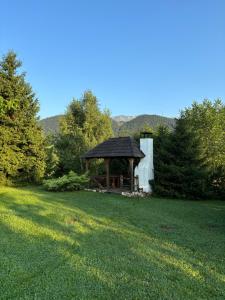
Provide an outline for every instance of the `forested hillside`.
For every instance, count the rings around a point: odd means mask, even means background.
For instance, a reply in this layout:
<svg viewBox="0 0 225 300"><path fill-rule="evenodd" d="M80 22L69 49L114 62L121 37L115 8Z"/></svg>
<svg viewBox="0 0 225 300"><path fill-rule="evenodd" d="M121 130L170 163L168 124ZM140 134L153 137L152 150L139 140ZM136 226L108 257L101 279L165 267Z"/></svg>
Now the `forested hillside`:
<svg viewBox="0 0 225 300"><path fill-rule="evenodd" d="M118 132L121 135L130 134L134 134L142 130L146 127L151 127L149 128L155 129L161 125L167 126L170 129L174 129L175 124L175 120L174 118L170 118L157 115L140 115L135 118L125 123L123 123Z"/></svg>
<svg viewBox="0 0 225 300"><path fill-rule="evenodd" d="M63 116L61 115L57 115L55 116L46 118L41 120L40 123L46 134L47 133L55 133L59 131L59 124L60 118Z"/></svg>
<svg viewBox="0 0 225 300"><path fill-rule="evenodd" d="M173 129L175 125L175 119L173 118L169 118L157 115L140 115L132 119L128 118L129 121L125 122L126 121L122 121L116 117L112 117L112 127L115 135L130 135L142 130L145 126L150 127L154 129L161 125L167 126L169 129ZM59 115L51 117L41 120L40 123L46 133L53 133L58 132L59 127L59 123L60 117L63 115Z"/></svg>

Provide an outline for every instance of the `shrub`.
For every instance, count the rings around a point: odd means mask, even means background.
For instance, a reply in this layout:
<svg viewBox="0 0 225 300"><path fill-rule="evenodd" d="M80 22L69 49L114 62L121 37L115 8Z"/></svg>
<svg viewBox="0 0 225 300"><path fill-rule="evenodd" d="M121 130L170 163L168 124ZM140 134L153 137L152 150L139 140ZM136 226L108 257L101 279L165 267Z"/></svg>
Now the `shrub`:
<svg viewBox="0 0 225 300"><path fill-rule="evenodd" d="M72 171L71 170L68 174L58 178L54 179L52 179L44 180L43 185L46 190L51 191L57 191L55 192L62 191L75 191L83 189L88 184L89 180L87 174L79 175Z"/></svg>
<svg viewBox="0 0 225 300"><path fill-rule="evenodd" d="M0 173L0 186L11 186L12 184L12 182L8 179L7 179L5 175L1 170Z"/></svg>

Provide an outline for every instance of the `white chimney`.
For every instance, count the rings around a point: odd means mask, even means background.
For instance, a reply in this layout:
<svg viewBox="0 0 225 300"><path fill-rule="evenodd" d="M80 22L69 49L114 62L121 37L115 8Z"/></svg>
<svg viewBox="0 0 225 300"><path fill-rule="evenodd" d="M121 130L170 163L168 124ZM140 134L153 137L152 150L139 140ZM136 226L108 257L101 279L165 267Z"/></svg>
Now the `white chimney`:
<svg viewBox="0 0 225 300"><path fill-rule="evenodd" d="M138 176L138 184L139 188L143 190L143 192L150 193L153 191L149 182L150 181L154 179L154 175L153 154L153 138L149 137L151 135L148 133L142 133L143 138L140 138L140 148L145 155L145 157L141 159L139 163L136 167L134 172L135 176Z"/></svg>

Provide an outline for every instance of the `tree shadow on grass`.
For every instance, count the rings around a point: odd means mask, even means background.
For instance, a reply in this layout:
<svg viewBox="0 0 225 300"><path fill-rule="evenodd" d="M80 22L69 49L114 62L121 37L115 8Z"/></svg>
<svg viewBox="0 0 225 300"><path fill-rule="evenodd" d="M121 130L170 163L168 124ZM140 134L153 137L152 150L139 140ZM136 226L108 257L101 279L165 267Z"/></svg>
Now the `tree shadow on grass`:
<svg viewBox="0 0 225 300"><path fill-rule="evenodd" d="M55 197L50 196L50 201L56 205L60 204L73 210L75 207L95 218L97 222L104 222L104 219L124 226L133 226L135 230L158 237L159 235L169 242L174 242L181 247L189 248L191 254L200 251L202 255L208 256L208 247L214 240L216 244L210 251L215 256L221 252L219 248L225 248L225 203L222 201L203 201L200 206L198 202L194 201L170 200L163 200L161 207L155 204L158 200L132 199L122 198L119 196L95 193L54 193ZM37 194L39 198L45 200L49 193L39 190ZM176 206L180 206L179 210L176 209Z"/></svg>
<svg viewBox="0 0 225 300"><path fill-rule="evenodd" d="M165 234L160 235L156 232L147 230L143 224L136 225L135 222L130 223L118 206L117 200L108 203L111 209L104 208L107 198L101 198L99 205L95 204L91 194L78 201L73 199L73 194L65 194L65 199L60 195L31 191L37 200L34 205L21 202L11 196L4 202L10 216L2 218L0 238L5 242L0 246L5 252L0 261L2 266L0 270L3 296L10 297L53 299L95 299L161 299L176 298L189 299L194 295L205 299L224 296L222 286L222 275L214 270L206 274L207 270L196 257L191 257L189 253L172 241L172 238ZM113 207L117 207L118 211L113 212ZM4 279L8 271L9 276L5 281ZM125 202L125 207L132 204Z"/></svg>

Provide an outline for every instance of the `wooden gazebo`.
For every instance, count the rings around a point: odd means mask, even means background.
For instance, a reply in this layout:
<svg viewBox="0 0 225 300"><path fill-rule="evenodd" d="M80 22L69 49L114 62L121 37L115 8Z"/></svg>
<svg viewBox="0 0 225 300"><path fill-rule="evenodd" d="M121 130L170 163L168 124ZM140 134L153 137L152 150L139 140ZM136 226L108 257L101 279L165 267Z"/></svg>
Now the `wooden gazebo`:
<svg viewBox="0 0 225 300"><path fill-rule="evenodd" d="M86 161L86 167L88 170L89 160L94 159L104 159L106 171L106 180L107 190L110 191L110 177L109 166L110 162L113 158L122 159L126 158L129 162L130 174L130 190L133 191L134 189L134 160L143 158L145 155L139 148L137 144L133 138L129 137L119 137L117 138L111 138L98 145L86 153L83 157Z"/></svg>

